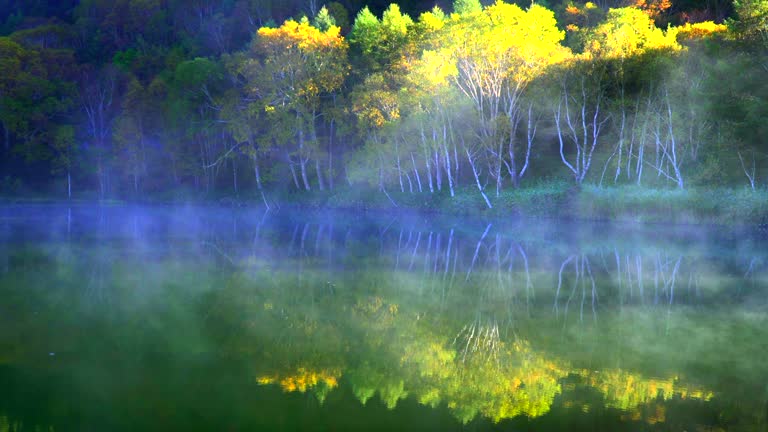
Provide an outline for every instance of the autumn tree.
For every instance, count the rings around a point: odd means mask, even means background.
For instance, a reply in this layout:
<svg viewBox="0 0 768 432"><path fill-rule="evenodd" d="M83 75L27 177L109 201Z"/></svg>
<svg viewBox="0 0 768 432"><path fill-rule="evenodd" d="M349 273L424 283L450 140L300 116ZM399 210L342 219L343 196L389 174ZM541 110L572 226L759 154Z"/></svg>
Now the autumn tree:
<svg viewBox="0 0 768 432"><path fill-rule="evenodd" d="M347 59L347 43L341 35L338 27L332 26L325 31L314 28L306 19L299 22L289 20L277 28L264 27L259 30L252 43L241 67L242 74L249 83L248 94L261 109L286 119L276 124L292 124L293 137L277 143L281 148L295 179L295 165L299 166L303 189L311 190L306 164L318 153L318 125L322 114L320 110L322 99L331 95L340 89L348 72ZM319 158L316 159L318 185L322 190L324 181Z"/></svg>
<svg viewBox="0 0 768 432"><path fill-rule="evenodd" d="M458 4L455 9L466 12L453 15L443 31L444 42L437 53L450 68L451 82L471 101L478 119L477 138L484 148L490 165L489 174L495 179L497 196L502 187L503 170L507 167L511 183L516 187L524 170L518 163L519 145L515 135L521 116L521 99L529 83L550 65L557 63L568 57L569 53L560 43L564 37L564 33L558 29L553 13L545 8L535 4L525 11L515 5L499 1L477 13L476 8ZM469 158L470 165L476 164Z"/></svg>

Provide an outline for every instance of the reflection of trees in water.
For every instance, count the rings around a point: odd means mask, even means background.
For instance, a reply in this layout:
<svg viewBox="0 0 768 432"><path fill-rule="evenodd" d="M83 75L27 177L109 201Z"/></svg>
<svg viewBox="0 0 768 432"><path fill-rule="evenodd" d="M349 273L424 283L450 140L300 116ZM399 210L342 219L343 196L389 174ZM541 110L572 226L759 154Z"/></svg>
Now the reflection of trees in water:
<svg viewBox="0 0 768 432"><path fill-rule="evenodd" d="M256 379L262 384L278 384L286 391L312 391L321 401L343 376L361 403L365 404L376 394L387 408L393 409L401 399L410 396L426 406L446 405L464 424L479 416L495 421L520 416L535 418L548 413L555 403L555 397L561 395L564 406L572 405L573 392L582 387L596 390L602 395L606 407L625 411L631 419L643 419L651 423L665 420L659 413L665 409L660 403L674 399L708 401L713 393L687 384L675 376L667 379L649 378L621 369L592 370L575 368L566 360L551 357L533 348L526 340L515 338L505 340L499 337L497 327L491 322L478 321L464 327L453 340L445 336L445 328L434 322L414 321L403 309L380 298L373 297L358 302L349 318L341 321L362 329L366 338L352 343L360 345L357 355L346 359L347 368L310 370L302 367L271 375L261 375ZM480 342L468 349L473 340L486 341L491 338L496 346ZM562 386L567 377L575 378L576 385Z"/></svg>
<svg viewBox="0 0 768 432"><path fill-rule="evenodd" d="M491 320L484 322L481 318L477 318L476 320L462 328L453 340L453 344L460 353L462 362L466 362L468 354L470 357L479 356L485 360L497 360L501 343L499 332L499 327L495 320Z"/></svg>
<svg viewBox="0 0 768 432"><path fill-rule="evenodd" d="M308 266L339 270L365 268L391 271L395 274L423 274L424 278L420 290L426 293L438 293L444 298L454 291L472 289L484 296L506 297L510 301L524 301L529 307L536 300L550 303L556 315L578 306L581 318L586 310L595 317L602 307L642 304L715 304L749 285L751 292L767 289L764 258L759 252L728 255L703 254L698 246L685 249L685 245L624 244L619 237L611 244L579 244L566 239L528 239L518 233L508 233L489 224L474 233L452 227L441 230L416 226L398 225L392 221L373 229L327 223L300 223L278 232L257 225L263 239L252 242L261 246L237 251L237 243L230 243L236 250L222 252L238 263L267 263L284 268L290 264L299 274Z"/></svg>
<svg viewBox="0 0 768 432"><path fill-rule="evenodd" d="M562 264L559 271L557 289L554 298L554 304L553 309L557 317L560 311L559 309L560 297L563 282L564 269L571 263L575 275L572 282L572 288L564 303L564 314L567 319L569 307L576 294L578 289L580 288L581 297L579 313L579 320L583 321L584 306L586 301L586 297L587 284L589 284L590 292L590 301L593 317L596 321L597 315L596 309L597 295L597 291L594 277L592 273L590 262L586 255L571 255Z"/></svg>
<svg viewBox="0 0 768 432"><path fill-rule="evenodd" d="M608 407L628 411L631 420L639 410L658 420L655 408L673 399L710 401L711 393L669 372L680 368L682 355L669 349L692 328L675 333L675 320L704 333L715 323L691 320L684 305L711 306L738 289L757 293L766 291L765 259L759 250L733 255L706 255L690 249L652 245L597 244L535 239L485 226L474 232L458 226L445 229L394 223L370 229L325 221L297 224L277 230L262 217L251 232L248 225L233 218L226 233L212 228L189 242L170 243L165 249L137 248L143 227L135 218L127 229L132 236L99 248L74 243L58 247L52 258L5 253L8 270L2 277L26 267L40 273L30 286L44 286L51 259L56 263L58 279L95 304L119 304L125 291L143 284L157 287L182 286L184 290L212 289L201 303L206 326L217 349L235 358L256 359L262 384L273 383L288 391L311 391L321 400L346 380L363 404L375 395L391 408L407 396L429 406L446 405L463 421L479 416L497 420L522 415L533 417L549 412L558 394L567 402L572 391L562 384L572 377L581 387L596 388ZM661 374L649 373L640 363L611 363L615 350L589 354L596 367L589 370L568 351L584 347L564 336L569 316L586 323L578 329L601 344L618 342L616 351L651 341L665 354L678 360ZM171 309L136 310L135 322L161 317ZM664 320L672 322L669 340L648 322ZM624 326L616 339L603 340L601 330L610 325ZM169 340L176 336L169 324L157 331ZM206 272L216 273L216 285L199 276ZM742 351L744 360L755 356L752 351ZM32 316L32 308L15 313Z"/></svg>

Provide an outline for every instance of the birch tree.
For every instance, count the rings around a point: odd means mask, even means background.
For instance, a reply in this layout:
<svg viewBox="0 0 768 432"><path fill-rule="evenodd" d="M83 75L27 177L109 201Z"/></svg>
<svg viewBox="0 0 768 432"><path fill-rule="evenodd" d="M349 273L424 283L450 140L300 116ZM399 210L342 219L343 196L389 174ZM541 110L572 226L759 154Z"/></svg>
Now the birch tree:
<svg viewBox="0 0 768 432"><path fill-rule="evenodd" d="M340 88L348 72L347 57L347 43L341 35L339 27L331 26L325 32L311 26L306 19L299 22L289 20L277 28L264 27L258 30L241 65L241 72L250 84L246 87L248 97L265 111L293 118L295 122L290 129L295 133L291 141L275 143L281 146L291 170L298 164L303 188L311 190L307 166L317 149L317 123L319 116L320 98L332 93ZM322 184L321 172L318 165L318 183Z"/></svg>

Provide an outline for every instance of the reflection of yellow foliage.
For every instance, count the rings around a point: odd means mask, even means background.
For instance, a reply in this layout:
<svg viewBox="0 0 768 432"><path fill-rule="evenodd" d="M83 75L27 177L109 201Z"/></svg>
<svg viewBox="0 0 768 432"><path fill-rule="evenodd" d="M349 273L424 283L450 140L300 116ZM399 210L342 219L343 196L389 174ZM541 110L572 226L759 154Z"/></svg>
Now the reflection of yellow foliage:
<svg viewBox="0 0 768 432"><path fill-rule="evenodd" d="M587 384L604 394L607 406L624 410L631 410L659 399L668 400L675 396L686 399L710 400L714 393L681 385L675 380L669 379L665 380L659 379L645 379L622 370L608 370L597 372L582 371L581 375L585 377Z"/></svg>
<svg viewBox="0 0 768 432"><path fill-rule="evenodd" d="M265 376L267 375L263 376L257 377L257 380L258 384L262 385L266 385L271 384L277 381L277 377L275 376Z"/></svg>
<svg viewBox="0 0 768 432"><path fill-rule="evenodd" d="M265 385L278 383L283 390L287 392L292 392L296 391L303 392L322 384L328 389L332 389L338 386L338 380L341 375L341 370L330 370L326 369L315 371L301 367L292 375L285 376L273 375L265 375L257 377L257 382L261 385Z"/></svg>
<svg viewBox="0 0 768 432"><path fill-rule="evenodd" d="M602 393L606 407L624 411L625 418L654 424L666 421L665 402L674 398L708 401L714 396L712 392L683 384L678 376L666 379L646 378L636 373L618 369L596 371L575 369L565 360L554 359L535 349L525 340L480 339L474 350L467 352L468 341L477 339L478 334L492 335L492 324L477 325L473 339L461 338L462 332L454 338L436 335L426 319L414 320L412 313L399 313L399 306L379 296L370 296L357 301L350 311L365 335L363 348L368 356L344 372L356 397L364 404L376 393L388 408L393 409L400 400L410 395L421 404L434 407L444 403L460 421L468 422L480 415L495 422L520 416L535 418L549 412L557 396L565 392L563 406L589 412L594 406L567 399L585 385ZM327 393L339 385L342 369L301 367L292 372L258 376L256 381L262 385L278 385L286 392L312 392L322 401ZM567 376L569 384L562 384Z"/></svg>
<svg viewBox="0 0 768 432"><path fill-rule="evenodd" d="M393 303L386 304L381 297L376 296L363 300L359 300L354 307L353 310L355 314L363 316L370 320L370 323L382 326L387 326L391 325L398 312L399 306Z"/></svg>
<svg viewBox="0 0 768 432"><path fill-rule="evenodd" d="M496 361L482 356L472 356L463 361L457 357L456 351L438 343L425 344L413 343L407 347L401 361L416 373L420 382L415 391L420 403L435 406L441 399L463 422L468 422L478 414L496 421L521 415L536 417L548 412L556 395L561 392L559 380L567 374L567 370L535 353L525 341L516 341L508 347L502 345Z"/></svg>
<svg viewBox="0 0 768 432"><path fill-rule="evenodd" d="M383 304L383 299L378 296L374 296L376 297L371 297L365 300L358 300L355 306L355 311L359 313L368 314L372 314L379 311L379 310Z"/></svg>

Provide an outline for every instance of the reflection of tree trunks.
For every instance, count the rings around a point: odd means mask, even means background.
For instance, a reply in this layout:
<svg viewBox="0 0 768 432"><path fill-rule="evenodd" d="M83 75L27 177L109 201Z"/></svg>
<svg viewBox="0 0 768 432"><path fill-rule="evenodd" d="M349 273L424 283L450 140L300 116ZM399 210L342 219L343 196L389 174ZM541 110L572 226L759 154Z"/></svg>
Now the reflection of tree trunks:
<svg viewBox="0 0 768 432"><path fill-rule="evenodd" d="M623 306L624 302L624 294L622 286L622 276L621 261L620 257L616 248L614 248L614 255L616 263L616 267L618 287L620 301L620 305Z"/></svg>
<svg viewBox="0 0 768 432"><path fill-rule="evenodd" d="M453 241L454 230L452 229L451 228L448 241L448 245L446 249L445 262L444 272L443 277L447 276L450 260L451 249Z"/></svg>
<svg viewBox="0 0 768 432"><path fill-rule="evenodd" d="M297 223L294 227L294 229L291 240L288 250L288 255L293 255L294 247L295 247L296 239L298 234L299 226Z"/></svg>
<svg viewBox="0 0 768 432"><path fill-rule="evenodd" d="M459 347L463 347L460 352L462 359L462 363L466 363L467 356L481 355L481 360L491 360L496 358L500 345L500 337L498 325L495 321L489 321L486 325L479 318L470 324L466 325L458 332L453 341L452 345Z"/></svg>
<svg viewBox="0 0 768 432"><path fill-rule="evenodd" d="M528 299L533 288L533 286L530 275L529 268L529 263L527 255L521 245L517 244L517 248L520 254L523 259L524 265L524 269L526 276L526 298Z"/></svg>
<svg viewBox="0 0 768 432"><path fill-rule="evenodd" d="M421 238L421 232L418 232L417 239L412 253L411 258L408 269L409 272L412 269L415 259L419 246Z"/></svg>
<svg viewBox="0 0 768 432"><path fill-rule="evenodd" d="M398 238L398 243L396 251L395 269L396 273L399 267L400 254L402 245L403 229L401 228Z"/></svg>
<svg viewBox="0 0 768 432"><path fill-rule="evenodd" d="M469 268L466 276L465 281L468 281L472 271L475 264L481 247L484 240L488 233L491 228L492 224L489 223L486 228L483 234L477 244L473 257L472 261Z"/></svg>
<svg viewBox="0 0 768 432"><path fill-rule="evenodd" d="M639 255L637 255L635 260L637 277L637 281L640 299L641 299L641 302L644 302L644 292L642 272L643 270L642 261L642 257Z"/></svg>
<svg viewBox="0 0 768 432"><path fill-rule="evenodd" d="M424 264L424 268L423 272L426 274L429 266L431 249L432 245L432 239L433 233L434 232L430 231L428 239L427 250L425 255Z"/></svg>
<svg viewBox="0 0 768 432"><path fill-rule="evenodd" d="M318 230L316 234L315 244L314 248L316 257L318 254L319 256L319 251L320 243L325 226L324 224L320 224L318 228Z"/></svg>
<svg viewBox="0 0 768 432"><path fill-rule="evenodd" d="M562 285L563 277L563 272L565 268L576 256L569 256L561 265L558 275L558 283L555 296L555 300L554 304L553 309L557 314L559 310L559 298Z"/></svg>
<svg viewBox="0 0 768 432"><path fill-rule="evenodd" d="M237 162L234 158L231 162L232 163L233 179L233 189L235 194L237 195L238 193L237 171Z"/></svg>
<svg viewBox="0 0 768 432"><path fill-rule="evenodd" d="M591 304L593 319L595 322L597 318L596 311L596 303L598 299L596 288L596 283L593 274L592 274L590 261L586 255L583 255L583 263L586 263L586 274L589 276L591 284ZM582 270L582 276L584 273Z"/></svg>
<svg viewBox="0 0 768 432"><path fill-rule="evenodd" d="M308 233L310 224L305 222L302 232L300 240L299 255L300 257L304 257L306 255L305 252L305 245L306 237Z"/></svg>
<svg viewBox="0 0 768 432"><path fill-rule="evenodd" d="M629 255L625 255L625 264L627 284L628 285L630 300L633 300L634 296L634 288L633 279L631 276L631 267L630 262Z"/></svg>

